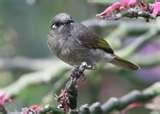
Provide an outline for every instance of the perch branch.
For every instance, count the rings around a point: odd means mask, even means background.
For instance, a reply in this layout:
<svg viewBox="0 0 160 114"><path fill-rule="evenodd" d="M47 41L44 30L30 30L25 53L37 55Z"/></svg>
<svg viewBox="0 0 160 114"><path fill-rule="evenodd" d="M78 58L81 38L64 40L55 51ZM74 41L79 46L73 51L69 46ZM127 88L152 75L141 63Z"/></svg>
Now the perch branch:
<svg viewBox="0 0 160 114"><path fill-rule="evenodd" d="M65 89L62 90L57 99L57 100L59 104L59 106L58 107L63 109L65 111L63 112L68 112L69 110L70 108L71 110L70 114L75 114L78 112L75 110L77 107L77 100L78 92L77 88L78 84L77 83L78 79L82 76L84 76L83 72L87 69L89 68L89 67L86 62L82 62L80 66L75 67L71 73L67 82L65 86Z"/></svg>
<svg viewBox="0 0 160 114"><path fill-rule="evenodd" d="M46 94L42 99L42 104L49 104L54 101L56 103L55 99L56 100L54 95L53 94L57 93L64 85L66 82L68 76L68 72L62 77L61 75L61 78L55 82L51 91L48 91L50 92Z"/></svg>

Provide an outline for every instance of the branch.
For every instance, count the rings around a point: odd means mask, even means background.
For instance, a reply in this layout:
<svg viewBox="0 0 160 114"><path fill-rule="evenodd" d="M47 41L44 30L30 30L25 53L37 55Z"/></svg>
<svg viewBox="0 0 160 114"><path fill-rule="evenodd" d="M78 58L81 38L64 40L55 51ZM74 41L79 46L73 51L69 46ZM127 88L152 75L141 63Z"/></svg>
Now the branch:
<svg viewBox="0 0 160 114"><path fill-rule="evenodd" d="M134 62L139 64L141 66L147 67L151 67L157 65L159 65L160 63L160 54L158 51L157 53L151 54L145 55L147 56L141 55L137 55L131 58L131 60L134 60Z"/></svg>
<svg viewBox="0 0 160 114"><path fill-rule="evenodd" d="M154 28L151 28L150 30L138 38L131 44L123 49L121 49L121 50L117 52L119 56L126 58L129 56L133 55L133 53L139 49L141 47L149 40L153 38L160 33L160 31Z"/></svg>
<svg viewBox="0 0 160 114"><path fill-rule="evenodd" d="M121 111L131 104L135 102L142 103L142 104L147 102L154 98L155 97L160 95L160 82L158 82L156 83L144 90L143 91L135 90L126 95L119 98L111 98L103 104L102 105L98 102L95 103L90 106L86 104L81 106L79 109L79 113L82 114L107 114L115 110L117 110ZM54 111L54 113L56 109L57 110L61 113L58 114L62 114L62 111L59 110L55 108L47 108L47 111L44 113L42 114L45 114L50 111Z"/></svg>
<svg viewBox="0 0 160 114"><path fill-rule="evenodd" d="M57 99L57 100L59 104L59 106L58 107L64 110L65 113L69 111L69 109L73 110L69 113L71 114L75 114L78 112L75 110L77 107L77 100L78 92L77 88L78 84L77 83L78 79L82 76L84 76L83 72L87 69L91 68L92 67L88 66L86 62L82 62L80 66L75 67L71 73L67 82L65 86L65 89L62 90Z"/></svg>
<svg viewBox="0 0 160 114"><path fill-rule="evenodd" d="M138 24L138 25L133 24L133 19L132 21L128 20L119 20L113 21L107 20L96 18L90 18L92 19L88 19L81 22L81 23L90 28L97 28L95 27L104 28L104 27L111 28L116 27L120 25L121 24L125 24L123 23L128 24L130 25L126 26L130 28L130 27L134 30L132 31L137 31L137 29L140 29L141 30L150 28L150 24L145 22L140 21ZM135 20L138 21L140 20Z"/></svg>
<svg viewBox="0 0 160 114"><path fill-rule="evenodd" d="M123 11L119 13L113 14L114 15L107 17L103 17L108 20L108 19L111 20L117 20L125 17L132 18L136 18L141 17L145 18L148 23L150 19L156 19L153 15L152 17L152 13L151 15L150 12L139 10L136 8L130 8L130 9Z"/></svg>
<svg viewBox="0 0 160 114"><path fill-rule="evenodd" d="M150 100L159 95L160 95L160 82L158 82L154 84L153 85L146 89L141 92L137 90L133 91L130 93L118 99L116 98L112 98L102 105L101 107L104 113L106 113L110 112L114 110L121 110L123 109L130 104L134 102L144 103Z"/></svg>
<svg viewBox="0 0 160 114"><path fill-rule="evenodd" d="M55 60L54 65L52 65L52 67L47 68L40 71L37 71L35 72L22 75L19 79L10 85L0 90L7 92L5 93L7 93L12 96L12 95L16 95L23 89L30 85L36 84L39 83L46 83L50 81L52 79L57 77L56 73L57 74L59 71L60 73L63 68L64 70L66 65L62 62L61 61L57 62L59 61L56 62Z"/></svg>
<svg viewBox="0 0 160 114"><path fill-rule="evenodd" d="M34 59L22 57L17 57L13 58L0 58L0 70L16 70L14 69L18 70L16 69L30 70L32 71L39 70L51 67L55 62L54 60L48 59Z"/></svg>
<svg viewBox="0 0 160 114"><path fill-rule="evenodd" d="M119 25L121 21L114 21L116 22L110 21L111 22L108 21L96 18L90 18L92 19L88 19L86 20L81 22L81 23L90 28L102 27L101 28L108 26L106 27L115 27Z"/></svg>
<svg viewBox="0 0 160 114"><path fill-rule="evenodd" d="M42 99L42 104L48 104L52 103L55 105L56 103L55 95L53 95L53 93L57 93L62 87L63 89L64 84L65 84L68 77L68 73L70 72L68 72L63 76L61 76L61 78L53 83L54 84L52 90L49 91ZM54 100L55 103L53 103L53 101Z"/></svg>
<svg viewBox="0 0 160 114"><path fill-rule="evenodd" d="M129 37L129 36L133 36L134 34L134 36L139 35L141 35L147 32L150 28L150 24L141 22L142 23L135 24L127 22L122 22L119 26L106 37L106 40L111 43L111 46L116 49L122 47L122 40Z"/></svg>

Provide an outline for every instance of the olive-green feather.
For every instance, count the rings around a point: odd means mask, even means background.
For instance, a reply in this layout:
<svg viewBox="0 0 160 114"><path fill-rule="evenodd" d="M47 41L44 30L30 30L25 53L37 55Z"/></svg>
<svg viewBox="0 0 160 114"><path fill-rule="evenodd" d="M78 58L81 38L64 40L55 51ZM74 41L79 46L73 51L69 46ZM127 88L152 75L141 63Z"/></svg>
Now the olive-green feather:
<svg viewBox="0 0 160 114"><path fill-rule="evenodd" d="M115 52L113 50L108 43L108 42L103 39L98 38L97 40L96 38L96 43L94 44L96 44L95 48L98 48L103 50L107 52L108 53L114 54L113 53Z"/></svg>
<svg viewBox="0 0 160 114"><path fill-rule="evenodd" d="M83 46L87 47L88 48L101 49L108 53L114 54L112 53L114 53L112 49L108 43L108 42L101 38L96 34L89 29L85 26L81 24L78 24L76 28L78 28L79 32L76 33L77 37L80 42L82 42Z"/></svg>

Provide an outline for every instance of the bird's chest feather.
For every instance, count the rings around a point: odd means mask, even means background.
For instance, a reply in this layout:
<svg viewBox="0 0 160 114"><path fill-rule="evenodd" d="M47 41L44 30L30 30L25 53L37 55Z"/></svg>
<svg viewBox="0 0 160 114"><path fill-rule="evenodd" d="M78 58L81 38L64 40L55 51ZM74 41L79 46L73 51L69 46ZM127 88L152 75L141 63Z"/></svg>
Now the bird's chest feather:
<svg viewBox="0 0 160 114"><path fill-rule="evenodd" d="M63 46L59 54L58 55L59 58L68 63L72 65L75 64L79 64L81 62L86 60L86 58L88 58L89 51L85 47L81 46L80 42L78 42L74 39L70 37L68 37L68 38L63 44Z"/></svg>
<svg viewBox="0 0 160 114"><path fill-rule="evenodd" d="M64 60L67 59L71 58L73 55L74 52L75 54L76 50L74 47L75 47L72 40L68 37L69 38L65 38L65 40L63 39L59 40L59 44L57 44L62 46L60 46L61 48L58 54L58 57Z"/></svg>

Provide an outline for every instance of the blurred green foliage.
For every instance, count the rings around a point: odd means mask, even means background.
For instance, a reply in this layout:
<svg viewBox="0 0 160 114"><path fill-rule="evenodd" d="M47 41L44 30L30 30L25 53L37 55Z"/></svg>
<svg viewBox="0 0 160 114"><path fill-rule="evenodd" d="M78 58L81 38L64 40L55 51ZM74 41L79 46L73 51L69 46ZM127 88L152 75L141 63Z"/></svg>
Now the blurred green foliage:
<svg viewBox="0 0 160 114"><path fill-rule="evenodd" d="M74 17L75 20L80 21L82 20L93 16L96 8L95 8L90 5L84 0L68 0L66 3L66 0L1 0L0 3L0 57L4 57L23 56L28 57L41 58L48 57L50 54L46 43L48 30L51 18L58 13L62 12L66 12L70 14ZM17 98L17 100L26 104L39 103L41 103L42 98L52 88L51 83L47 84L45 84L34 86L30 86L20 93L20 94ZM8 85L20 76L22 74L27 72L25 71L2 71L4 72L0 72L0 87L4 87L4 86Z"/></svg>
<svg viewBox="0 0 160 114"><path fill-rule="evenodd" d="M17 35L14 37L13 35L9 37L8 36L8 40L12 40L15 42L11 42L12 46L14 46L15 50L13 50L17 52L13 54L16 55L20 55L34 57L44 57L48 55L49 54L48 49L46 43L46 38L49 26L49 23L52 17L56 14L62 12L67 12L72 15L75 19L79 21L86 18L92 16L91 12L94 12L93 8L89 8L89 4L87 4L85 0L79 0L81 1L75 0L70 0L66 2L65 0L35 0L35 3L29 4L29 2L27 1L31 1L33 0L1 0L0 3L0 25L1 25L7 29L8 29L7 34L3 33L4 31L5 30L0 31L0 33L1 39L5 39L6 41L5 35L10 35L10 31L14 33L11 33ZM8 53L12 53L11 47L8 47L10 52L5 52Z"/></svg>
<svg viewBox="0 0 160 114"><path fill-rule="evenodd" d="M4 0L0 0L0 57L7 57L11 58L15 56L22 56L36 58L49 58L50 54L46 43L48 30L51 18L58 13L62 12L66 12L72 15L74 19L79 22L86 19L94 17L99 12L101 12L97 10L103 8L107 4L113 2L113 0L88 0L90 2L95 2L103 4L102 6L88 3L87 0ZM134 74L128 71L120 71L116 72L103 69L103 65L100 66L88 76L86 80L80 84L79 91L79 105L86 103L90 104L98 100L102 102L106 101L109 97L118 97L127 93L132 89L141 89L147 86L144 80L138 78L137 74ZM44 83L36 85L32 85L26 88L17 96L16 100L24 105L38 104L42 104L44 97L51 93L52 101L48 102L55 105L54 94L60 91L59 89L61 83L65 81L60 79L64 77L64 70L59 74L56 75L60 77L58 79L52 80L48 83ZM5 70L0 72L0 87L4 87L8 85L20 77L23 74L28 72L26 71L9 71ZM148 114L143 109L139 109L139 114ZM103 30L108 33L108 34L114 30L110 30ZM56 82L60 82L58 85ZM52 86L56 83L54 87ZM52 90L54 88L56 91Z"/></svg>

